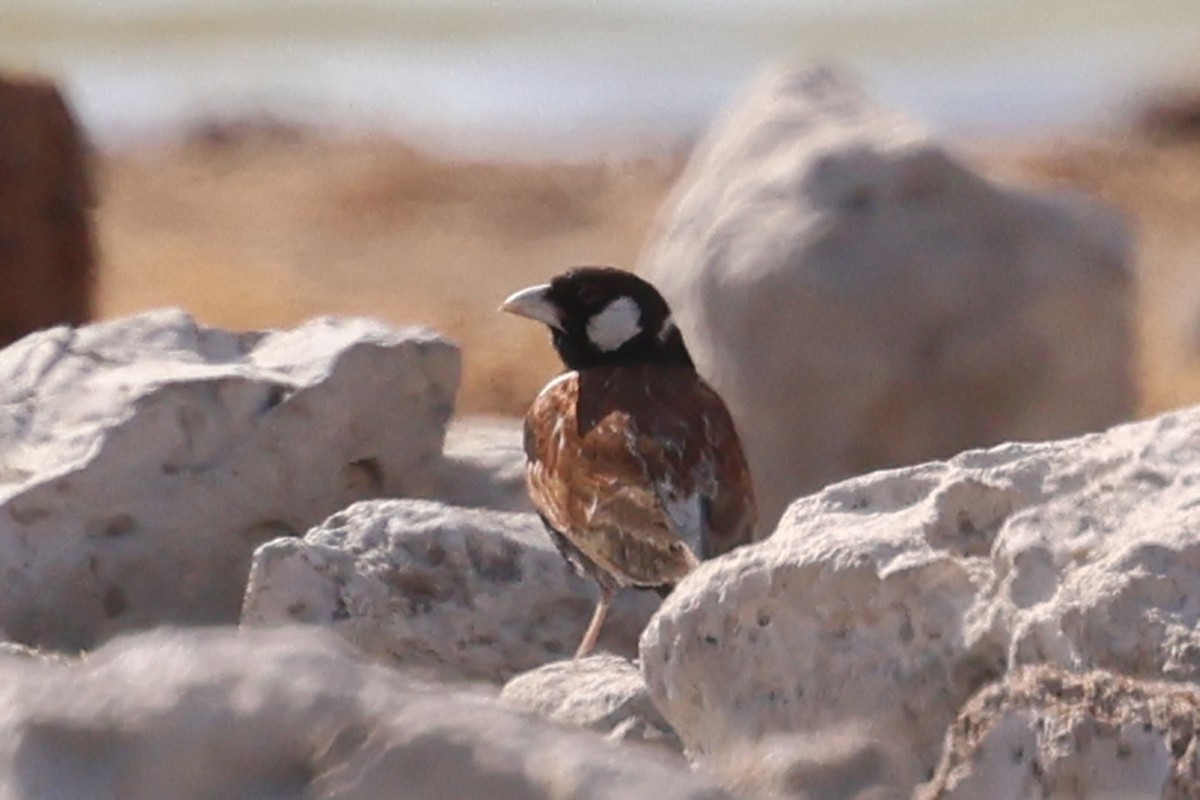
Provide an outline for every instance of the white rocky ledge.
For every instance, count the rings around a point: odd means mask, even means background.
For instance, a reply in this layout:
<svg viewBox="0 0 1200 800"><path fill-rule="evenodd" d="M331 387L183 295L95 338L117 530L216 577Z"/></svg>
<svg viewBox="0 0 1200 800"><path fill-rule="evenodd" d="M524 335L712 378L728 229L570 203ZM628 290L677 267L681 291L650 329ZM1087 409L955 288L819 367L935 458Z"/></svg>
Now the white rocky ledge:
<svg viewBox="0 0 1200 800"><path fill-rule="evenodd" d="M238 334L202 327L181 311L165 310L75 329L59 327L29 336L0 352L0 568L6 577L0 588L0 625L19 642L70 649L88 647L116 632L165 622L232 622L237 619L251 553L259 543L283 535L298 535L333 512L364 496L430 494L459 377L459 354L453 345L427 330L394 330L371 320L321 318L289 331Z"/></svg>
<svg viewBox="0 0 1200 800"><path fill-rule="evenodd" d="M704 757L778 733L809 733L866 720L889 745L908 748L911 787L937 763L945 730L973 691L1022 664L1045 663L1073 670L1104 668L1130 676L1195 681L1200 673L1200 407L1070 440L1036 444L1011 444L961 454L953 459L853 478L794 503L771 538L704 565L676 588L641 639L642 665L652 697L693 755Z"/></svg>

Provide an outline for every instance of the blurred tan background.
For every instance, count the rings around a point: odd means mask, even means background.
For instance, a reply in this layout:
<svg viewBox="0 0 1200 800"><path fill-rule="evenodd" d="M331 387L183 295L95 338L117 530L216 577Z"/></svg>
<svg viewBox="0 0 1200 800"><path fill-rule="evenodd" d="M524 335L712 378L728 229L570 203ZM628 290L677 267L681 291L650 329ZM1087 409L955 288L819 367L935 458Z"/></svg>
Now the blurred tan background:
<svg viewBox="0 0 1200 800"><path fill-rule="evenodd" d="M1200 400L1200 93L1186 94L1200 64L1189 37L1200 29L1200 5L1190 2L1041 4L1028 1L873 0L847 7L829 2L531 2L511 4L385 0L343 5L124 0L99 6L79 0L12 0L0 9L0 68L35 70L57 78L91 142L98 260L96 313L107 318L161 305L181 305L206 323L246 329L288 325L318 314L365 314L438 328L463 345L466 367L460 410L518 413L557 366L542 331L494 313L506 293L576 263L633 265L695 138L754 71L773 58L831 59L852 66L882 99L930 125L986 172L1026 184L1079 187L1126 212L1138 235L1140 410L1147 413Z"/></svg>

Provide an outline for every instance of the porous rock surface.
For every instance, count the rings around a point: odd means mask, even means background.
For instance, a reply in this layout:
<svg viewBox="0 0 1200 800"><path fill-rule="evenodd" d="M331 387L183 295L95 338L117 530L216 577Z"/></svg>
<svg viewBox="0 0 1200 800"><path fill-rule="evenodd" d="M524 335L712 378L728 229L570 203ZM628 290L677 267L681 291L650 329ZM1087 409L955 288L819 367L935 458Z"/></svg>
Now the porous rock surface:
<svg viewBox="0 0 1200 800"><path fill-rule="evenodd" d="M555 662L518 675L505 684L499 695L500 703L509 708L543 716L554 721L603 733L609 740L660 744L675 750L680 749L677 737L650 700L640 669L630 660L608 653L601 653L580 659Z"/></svg>
<svg viewBox="0 0 1200 800"><path fill-rule="evenodd" d="M638 267L668 298L700 370L724 396L740 428L758 486L762 522L769 530L792 499L832 482L882 467L906 465L1008 440L1034 440L1081 434L1129 419L1136 401L1131 370L1131 238L1118 215L1078 196L1036 194L990 181L965 165L917 124L877 104L852 79L827 69L779 68L763 76L711 131L696 150L665 208L658 230Z"/></svg>
<svg viewBox="0 0 1200 800"><path fill-rule="evenodd" d="M945 748L934 780L919 793L920 800L1085 800L1089 798L1145 798L1149 800L1188 800L1200 796L1200 692L1195 685L1134 680L1107 672L1069 673L1054 666L1026 667L982 691L966 705L948 733Z"/></svg>
<svg viewBox="0 0 1200 800"><path fill-rule="evenodd" d="M238 334L202 327L182 312L168 309L80 328L57 327L31 335L0 352L0 573L0 625L17 642L68 649L87 648L117 632L167 621L201 623L237 621L252 550L265 540L298 534L354 500L375 496L431 493L460 373L456 347L426 330L395 330L365 319L319 318L289 331Z"/></svg>
<svg viewBox="0 0 1200 800"><path fill-rule="evenodd" d="M573 731L503 709L479 693L415 681L383 667L359 663L346 645L330 634L316 629L241 632L219 629L163 630L118 637L76 664L40 666L22 659L0 659L0 795L9 798L55 798L59 800L198 800L217 797L233 800L426 800L474 797L502 800L623 800L645 796L665 800L718 800L729 796L657 753L628 751L584 731Z"/></svg>
<svg viewBox="0 0 1200 800"><path fill-rule="evenodd" d="M1136 677L1200 680L1200 407L1071 440L1034 444L1011 444L963 453L951 460L872 474L831 486L792 505L772 537L705 564L681 583L651 621L641 639L641 663L653 699L689 750L701 758L776 733L805 733L868 719L885 741L907 752L918 773L934 769L945 730L971 693L1020 664L1047 663L1074 670L1103 668Z"/></svg>
<svg viewBox="0 0 1200 800"><path fill-rule="evenodd" d="M89 216L92 197L83 135L55 84L35 76L0 73L0 211L0 334L0 348L38 329L65 323L80 324L88 320L92 310L94 245Z"/></svg>
<svg viewBox="0 0 1200 800"><path fill-rule="evenodd" d="M430 501L406 499L359 502L337 513L299 539L280 539L264 544L254 554L242 617L243 625L305 623L329 626L369 654L413 670L429 670L440 675L501 681L545 663L571 657L595 608L596 592L593 583L573 574L549 539L537 515L461 508ZM636 652L638 636L660 600L653 592L622 591L602 631L599 648L626 655Z"/></svg>

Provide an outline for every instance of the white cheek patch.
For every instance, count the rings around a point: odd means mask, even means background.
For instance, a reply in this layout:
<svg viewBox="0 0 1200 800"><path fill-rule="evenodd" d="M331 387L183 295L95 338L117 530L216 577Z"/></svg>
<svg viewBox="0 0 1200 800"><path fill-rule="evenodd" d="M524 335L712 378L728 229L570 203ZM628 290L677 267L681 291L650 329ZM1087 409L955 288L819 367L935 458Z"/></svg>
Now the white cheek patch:
<svg viewBox="0 0 1200 800"><path fill-rule="evenodd" d="M608 304L605 308L590 319L587 326L587 334L592 343L603 352L613 352L641 332L640 321L640 309L630 297L621 297Z"/></svg>

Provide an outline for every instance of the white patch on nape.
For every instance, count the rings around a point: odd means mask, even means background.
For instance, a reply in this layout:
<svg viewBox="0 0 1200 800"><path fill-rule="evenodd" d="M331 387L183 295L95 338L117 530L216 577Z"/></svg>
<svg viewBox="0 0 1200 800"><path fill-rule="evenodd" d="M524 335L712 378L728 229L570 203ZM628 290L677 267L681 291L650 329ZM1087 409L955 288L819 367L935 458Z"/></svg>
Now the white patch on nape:
<svg viewBox="0 0 1200 800"><path fill-rule="evenodd" d="M675 331L676 327L672 316L668 314L663 322L658 335L659 342L665 342L671 335Z"/></svg>
<svg viewBox="0 0 1200 800"><path fill-rule="evenodd" d="M697 491L688 496L670 486L664 486L658 495L668 516L675 527L676 532L699 558L702 552L704 536L703 498Z"/></svg>
<svg viewBox="0 0 1200 800"><path fill-rule="evenodd" d="M605 308L590 319L587 326L587 334L592 343L603 352L615 351L641 332L640 309L634 300L628 297L620 297L610 302Z"/></svg>

